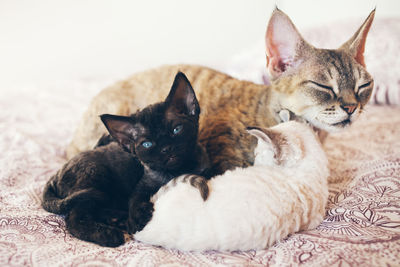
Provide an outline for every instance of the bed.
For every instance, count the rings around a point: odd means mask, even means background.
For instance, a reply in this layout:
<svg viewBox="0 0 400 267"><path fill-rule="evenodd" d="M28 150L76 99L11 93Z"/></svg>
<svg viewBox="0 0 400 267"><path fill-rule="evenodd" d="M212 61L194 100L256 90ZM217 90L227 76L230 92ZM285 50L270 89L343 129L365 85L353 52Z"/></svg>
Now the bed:
<svg viewBox="0 0 400 267"><path fill-rule="evenodd" d="M105 248L76 239L66 231L63 217L46 212L40 207L40 198L44 184L65 162L65 149L80 117L92 97L101 89L114 81L101 79L63 82L55 84L31 84L18 90L2 89L0 123L0 266L159 266L163 265L178 266L255 266L260 265L293 266L303 264L309 266L400 266L400 173L400 107L398 101L400 97L399 59L390 59L398 61L390 63L392 76L378 73L381 67L373 65L369 69L375 78L378 89L359 120L343 132L329 135L324 145L330 164L329 190L330 194L324 221L316 229L291 235L268 249L259 251L240 251L229 253L214 251L194 253L163 249L131 240L117 248ZM242 68L233 69L231 64L225 71L247 78L245 71L257 69L254 80L268 82L263 76L263 68L256 65L247 68L253 54L248 52L247 57L240 56ZM317 29L309 34L309 38L321 37ZM391 21L394 30L399 33L399 23ZM394 40L394 51L398 51L400 44ZM367 52L370 57L381 55ZM367 66L373 60L367 57ZM387 25L387 21L375 26ZM374 31L369 35L374 36Z"/></svg>

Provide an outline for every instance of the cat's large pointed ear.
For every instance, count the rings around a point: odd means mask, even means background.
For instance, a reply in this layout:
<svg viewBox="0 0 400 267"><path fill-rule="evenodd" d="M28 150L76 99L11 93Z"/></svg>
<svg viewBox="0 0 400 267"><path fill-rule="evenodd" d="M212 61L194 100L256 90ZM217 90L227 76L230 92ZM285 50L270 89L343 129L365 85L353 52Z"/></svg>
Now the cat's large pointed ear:
<svg viewBox="0 0 400 267"><path fill-rule="evenodd" d="M300 56L299 52L309 46L304 40L288 16L276 7L272 14L267 27L266 36L266 45L267 67L273 79L278 77L289 68L296 66Z"/></svg>
<svg viewBox="0 0 400 267"><path fill-rule="evenodd" d="M342 45L339 49L345 50L351 53L356 61L360 64L365 67L364 56L365 45L368 33L372 24L374 18L375 12L375 8L370 14L368 17L355 34L346 42Z"/></svg>
<svg viewBox="0 0 400 267"><path fill-rule="evenodd" d="M183 72L178 72L175 77L174 82L171 88L170 92L165 101L170 109L171 108L175 112L193 116L198 116L200 113L200 107L194 91L189 81Z"/></svg>
<svg viewBox="0 0 400 267"><path fill-rule="evenodd" d="M99 116L110 134L123 148L129 152L134 153L134 139L137 134L137 130L134 125L134 123L130 117L106 114Z"/></svg>

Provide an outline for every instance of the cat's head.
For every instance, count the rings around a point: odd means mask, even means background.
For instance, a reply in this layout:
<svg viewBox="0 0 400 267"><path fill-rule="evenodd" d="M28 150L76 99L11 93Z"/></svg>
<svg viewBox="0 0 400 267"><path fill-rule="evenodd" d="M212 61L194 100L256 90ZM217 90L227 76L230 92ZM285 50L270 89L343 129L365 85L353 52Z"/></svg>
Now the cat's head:
<svg viewBox="0 0 400 267"><path fill-rule="evenodd" d="M366 69L363 55L367 36L375 14L375 9L351 38L337 49L322 49L316 48L305 41L287 15L277 9L273 13L269 22L266 34L267 67L273 80L273 86L278 92L281 106L306 120L316 127L330 132L338 130L352 123L357 117L370 98L374 84L373 79Z"/></svg>
<svg viewBox="0 0 400 267"><path fill-rule="evenodd" d="M176 76L168 96L164 101L147 107L129 116L118 116L106 114L101 115L101 119L112 137L126 150L135 154L144 165L152 169L157 170L179 171L186 164L194 159L198 133L198 122L200 111L199 103L189 81L183 73L179 72Z"/></svg>
<svg viewBox="0 0 400 267"><path fill-rule="evenodd" d="M270 166L274 166L278 165L287 167L295 165L309 153L310 148L318 153L323 153L321 146L316 135L308 125L294 121L291 121L282 123L270 128L248 127L247 131L258 139L257 145L255 151L255 160L254 165Z"/></svg>

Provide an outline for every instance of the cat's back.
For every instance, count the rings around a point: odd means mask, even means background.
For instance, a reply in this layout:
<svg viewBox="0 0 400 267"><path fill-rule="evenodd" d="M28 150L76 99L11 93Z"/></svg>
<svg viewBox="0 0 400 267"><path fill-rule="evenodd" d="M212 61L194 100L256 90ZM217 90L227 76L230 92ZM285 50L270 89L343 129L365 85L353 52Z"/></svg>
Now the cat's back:
<svg viewBox="0 0 400 267"><path fill-rule="evenodd" d="M218 71L210 68L198 65L189 65L182 64L178 65L166 65L137 73L124 80L117 83L105 89L95 97L94 102L101 102L103 99L107 105L112 105L115 99L126 104L125 109L121 106L121 112L130 112L125 115L135 112L137 108L143 108L150 104L164 100L167 96L175 76L179 71L184 73L187 77L196 93L202 109L206 110L209 102L213 102L217 99L222 100L226 96L231 100L236 97L231 95L237 93L237 99L247 87L266 87L262 85L257 85L251 82L240 80ZM116 98L112 101L111 102L111 98Z"/></svg>
<svg viewBox="0 0 400 267"><path fill-rule="evenodd" d="M99 188L108 188L115 184L120 185L121 188L129 188L136 184L142 176L143 172L143 167L137 159L129 153L124 151L117 142L111 142L110 144L79 153L66 163L59 171L56 176L58 181L57 182L59 188L64 188L64 193L67 194L77 189L88 188L92 187Z"/></svg>
<svg viewBox="0 0 400 267"><path fill-rule="evenodd" d="M93 148L97 141L105 131L98 115L105 114L128 115L134 113L150 104L162 101L166 98L176 75L178 71L185 73L195 92L200 104L202 115L209 114L216 114L223 110L228 114L231 107L236 107L240 106L244 109L248 108L249 101L244 96L246 91L251 96L257 91L264 89L265 85L259 85L246 81L239 80L221 72L206 67L195 65L167 65L137 73L104 89L97 95L92 100L87 110L84 114L74 134L72 141L67 149L67 157L70 158L79 152Z"/></svg>

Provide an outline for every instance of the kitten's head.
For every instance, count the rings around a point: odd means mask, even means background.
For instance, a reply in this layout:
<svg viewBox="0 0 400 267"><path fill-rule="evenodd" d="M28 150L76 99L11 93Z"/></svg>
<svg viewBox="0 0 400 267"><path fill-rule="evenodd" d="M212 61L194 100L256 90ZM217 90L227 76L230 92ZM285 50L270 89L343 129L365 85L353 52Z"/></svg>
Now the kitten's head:
<svg viewBox="0 0 400 267"><path fill-rule="evenodd" d="M274 89L278 91L281 106L306 120L316 127L330 132L338 130L350 124L359 114L371 96L373 85L373 78L366 70L363 56L366 39L374 17L375 9L368 17L355 34L339 48L332 50L315 48L303 39L287 15L277 9L273 13L268 25L266 36L267 67L274 81Z"/></svg>
<svg viewBox="0 0 400 267"><path fill-rule="evenodd" d="M200 112L200 108L194 91L190 83L184 74L179 72L176 76L168 96L164 101L147 107L128 117L105 114L100 117L112 137L119 142L124 149L135 154L144 165L152 169L157 170L178 171L187 166L188 162L193 162L195 156L195 148L197 144L198 128L198 121Z"/></svg>
<svg viewBox="0 0 400 267"><path fill-rule="evenodd" d="M311 149L318 153L323 153L321 146L314 132L306 124L294 121L290 121L282 123L270 128L248 127L247 132L256 137L257 137L258 141L255 151L255 160L254 165L273 166L278 165L287 167L295 165L308 154Z"/></svg>

